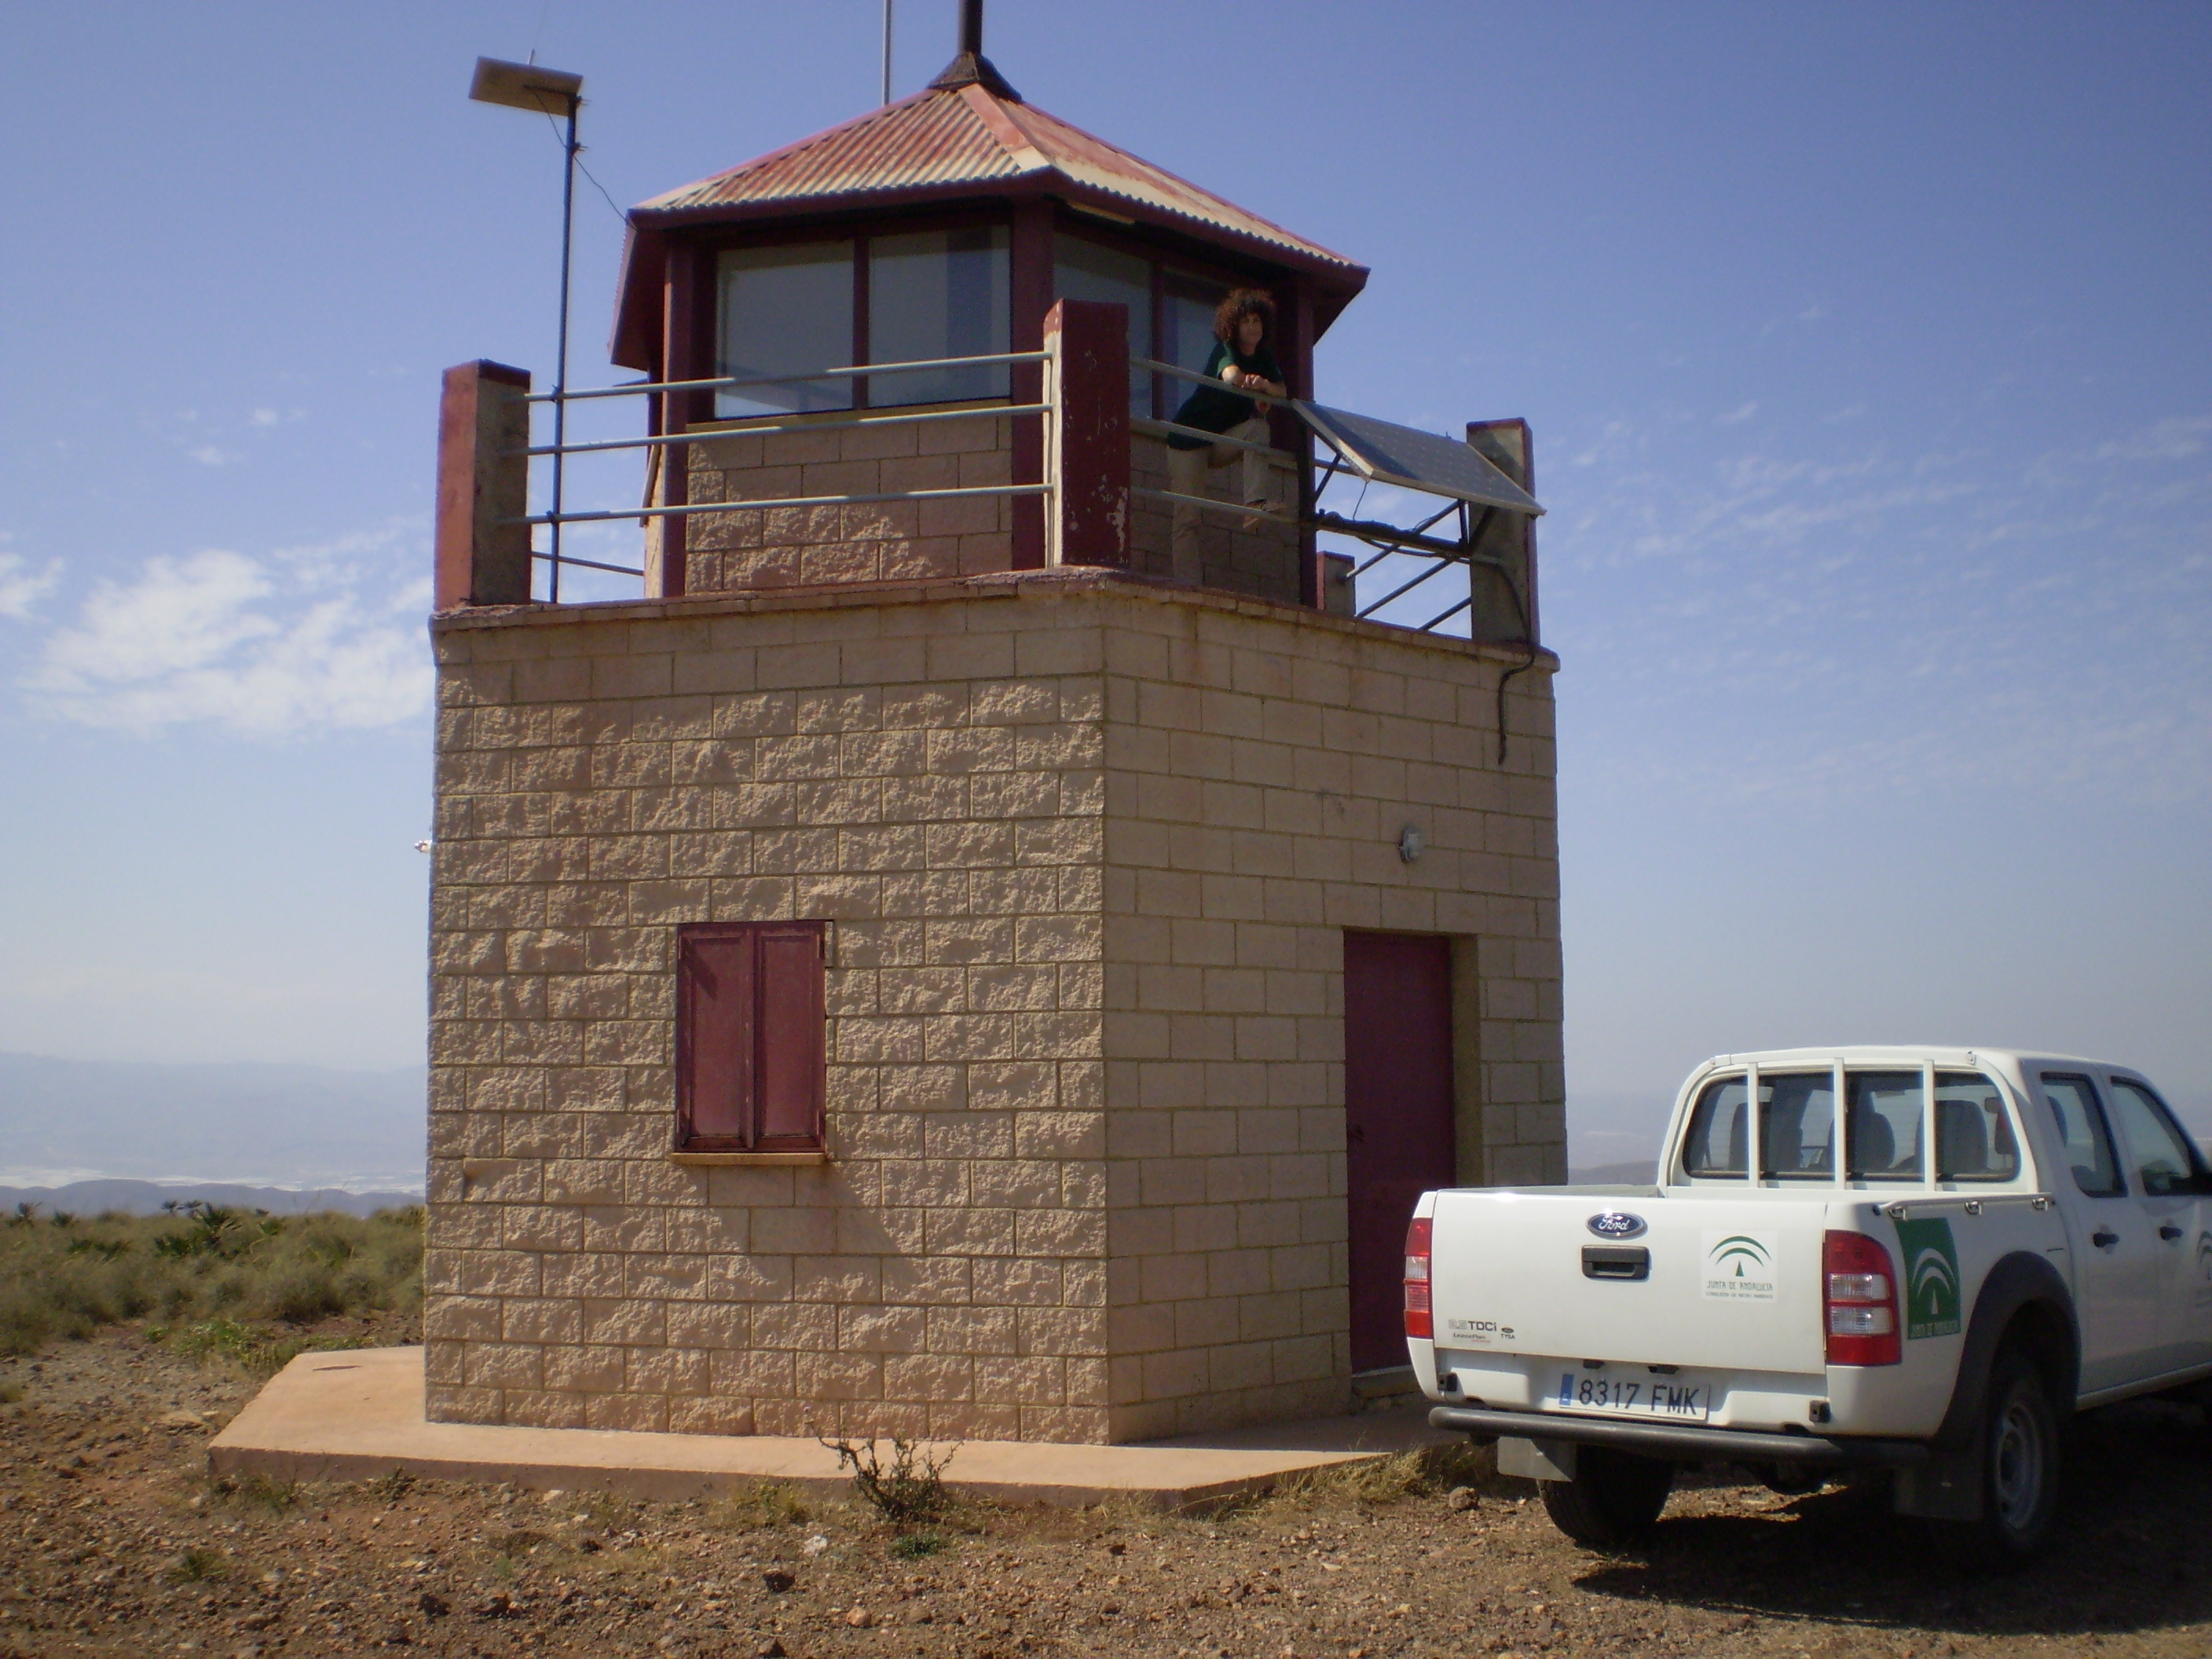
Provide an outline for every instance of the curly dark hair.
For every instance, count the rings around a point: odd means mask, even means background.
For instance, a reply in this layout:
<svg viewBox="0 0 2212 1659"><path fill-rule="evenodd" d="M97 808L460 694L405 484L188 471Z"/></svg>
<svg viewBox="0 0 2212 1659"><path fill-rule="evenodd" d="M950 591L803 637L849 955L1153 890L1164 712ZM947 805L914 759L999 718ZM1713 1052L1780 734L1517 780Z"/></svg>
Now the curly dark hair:
<svg viewBox="0 0 2212 1659"><path fill-rule="evenodd" d="M1263 341L1272 337L1275 320L1275 306L1271 297L1261 289L1241 288L1231 290L1219 303L1214 314L1213 331L1218 340L1231 342L1243 317L1256 314L1263 323Z"/></svg>

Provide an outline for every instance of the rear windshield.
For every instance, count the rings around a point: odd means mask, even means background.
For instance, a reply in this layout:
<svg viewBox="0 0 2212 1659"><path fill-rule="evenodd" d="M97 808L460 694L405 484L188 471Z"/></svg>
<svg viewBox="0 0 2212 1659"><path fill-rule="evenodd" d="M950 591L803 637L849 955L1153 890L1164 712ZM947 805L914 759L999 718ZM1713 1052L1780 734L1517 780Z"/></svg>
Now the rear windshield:
<svg viewBox="0 0 2212 1659"><path fill-rule="evenodd" d="M1680 1153L1680 1177L1691 1180L1755 1180L1762 1183L1928 1182L1964 1183L2015 1182L2023 1173L2024 1158L2003 1088L1981 1072L1893 1066L1841 1068L1842 1097L1838 1097L1838 1067L1758 1071L1755 1099L1746 1074L1717 1076L1703 1085L1690 1110ZM2148 1127L2130 1138L2156 1147L2146 1160L2172 1188L2212 1177L2170 1146L2179 1136L2157 1137ZM2168 1121L2161 1109L2138 1113L2146 1121ZM2061 1105L2062 1134L2069 1115Z"/></svg>

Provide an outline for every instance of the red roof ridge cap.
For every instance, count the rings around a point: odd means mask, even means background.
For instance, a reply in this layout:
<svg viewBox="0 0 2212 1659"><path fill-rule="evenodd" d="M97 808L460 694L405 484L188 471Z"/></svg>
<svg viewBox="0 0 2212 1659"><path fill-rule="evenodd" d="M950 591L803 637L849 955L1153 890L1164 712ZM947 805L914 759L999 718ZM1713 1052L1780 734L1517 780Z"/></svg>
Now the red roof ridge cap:
<svg viewBox="0 0 2212 1659"><path fill-rule="evenodd" d="M1042 152L1013 113L1013 107L995 97L980 83L971 82L958 88L954 94L960 99L1013 161L1025 170L1039 169L1051 166L1050 159Z"/></svg>

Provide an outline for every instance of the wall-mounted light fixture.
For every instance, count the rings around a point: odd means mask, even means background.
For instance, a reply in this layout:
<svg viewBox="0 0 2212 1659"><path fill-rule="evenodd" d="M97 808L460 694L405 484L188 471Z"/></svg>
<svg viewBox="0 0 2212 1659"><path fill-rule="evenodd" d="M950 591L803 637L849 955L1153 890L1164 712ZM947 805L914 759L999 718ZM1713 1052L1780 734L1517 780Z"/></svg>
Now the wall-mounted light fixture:
<svg viewBox="0 0 2212 1659"><path fill-rule="evenodd" d="M1425 839L1418 828L1409 823L1403 827L1396 847L1401 860L1409 865L1414 862L1421 856L1425 846Z"/></svg>

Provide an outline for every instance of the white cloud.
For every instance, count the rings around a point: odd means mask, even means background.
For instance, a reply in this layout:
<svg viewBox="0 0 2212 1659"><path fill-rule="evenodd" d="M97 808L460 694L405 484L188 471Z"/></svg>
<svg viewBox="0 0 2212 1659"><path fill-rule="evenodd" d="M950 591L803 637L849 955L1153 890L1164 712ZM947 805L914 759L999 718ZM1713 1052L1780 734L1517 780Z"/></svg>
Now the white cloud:
<svg viewBox="0 0 2212 1659"><path fill-rule="evenodd" d="M244 457L226 452L213 445L202 445L185 451L189 458L204 465L212 466L222 466Z"/></svg>
<svg viewBox="0 0 2212 1659"><path fill-rule="evenodd" d="M27 620L35 604L56 586L60 561L51 562L43 573L33 574L21 556L0 551L0 616L17 620Z"/></svg>
<svg viewBox="0 0 2212 1659"><path fill-rule="evenodd" d="M2124 439L2102 445L2096 452L2097 459L2182 459L2203 452L2212 439L2212 415L2192 417L2164 419Z"/></svg>
<svg viewBox="0 0 2212 1659"><path fill-rule="evenodd" d="M283 737L316 729L370 728L410 720L428 708L432 678L420 621L430 600L428 580L396 579L398 560L426 565L418 528L410 523L313 548L283 550L258 559L223 549L149 558L131 580L99 582L70 626L55 630L22 686L49 714L90 726L147 733L180 724L211 724L246 736Z"/></svg>
<svg viewBox="0 0 2212 1659"><path fill-rule="evenodd" d="M1716 424L1729 425L1739 423L1749 418L1758 411L1760 404L1755 399L1745 403L1734 410L1716 418Z"/></svg>

